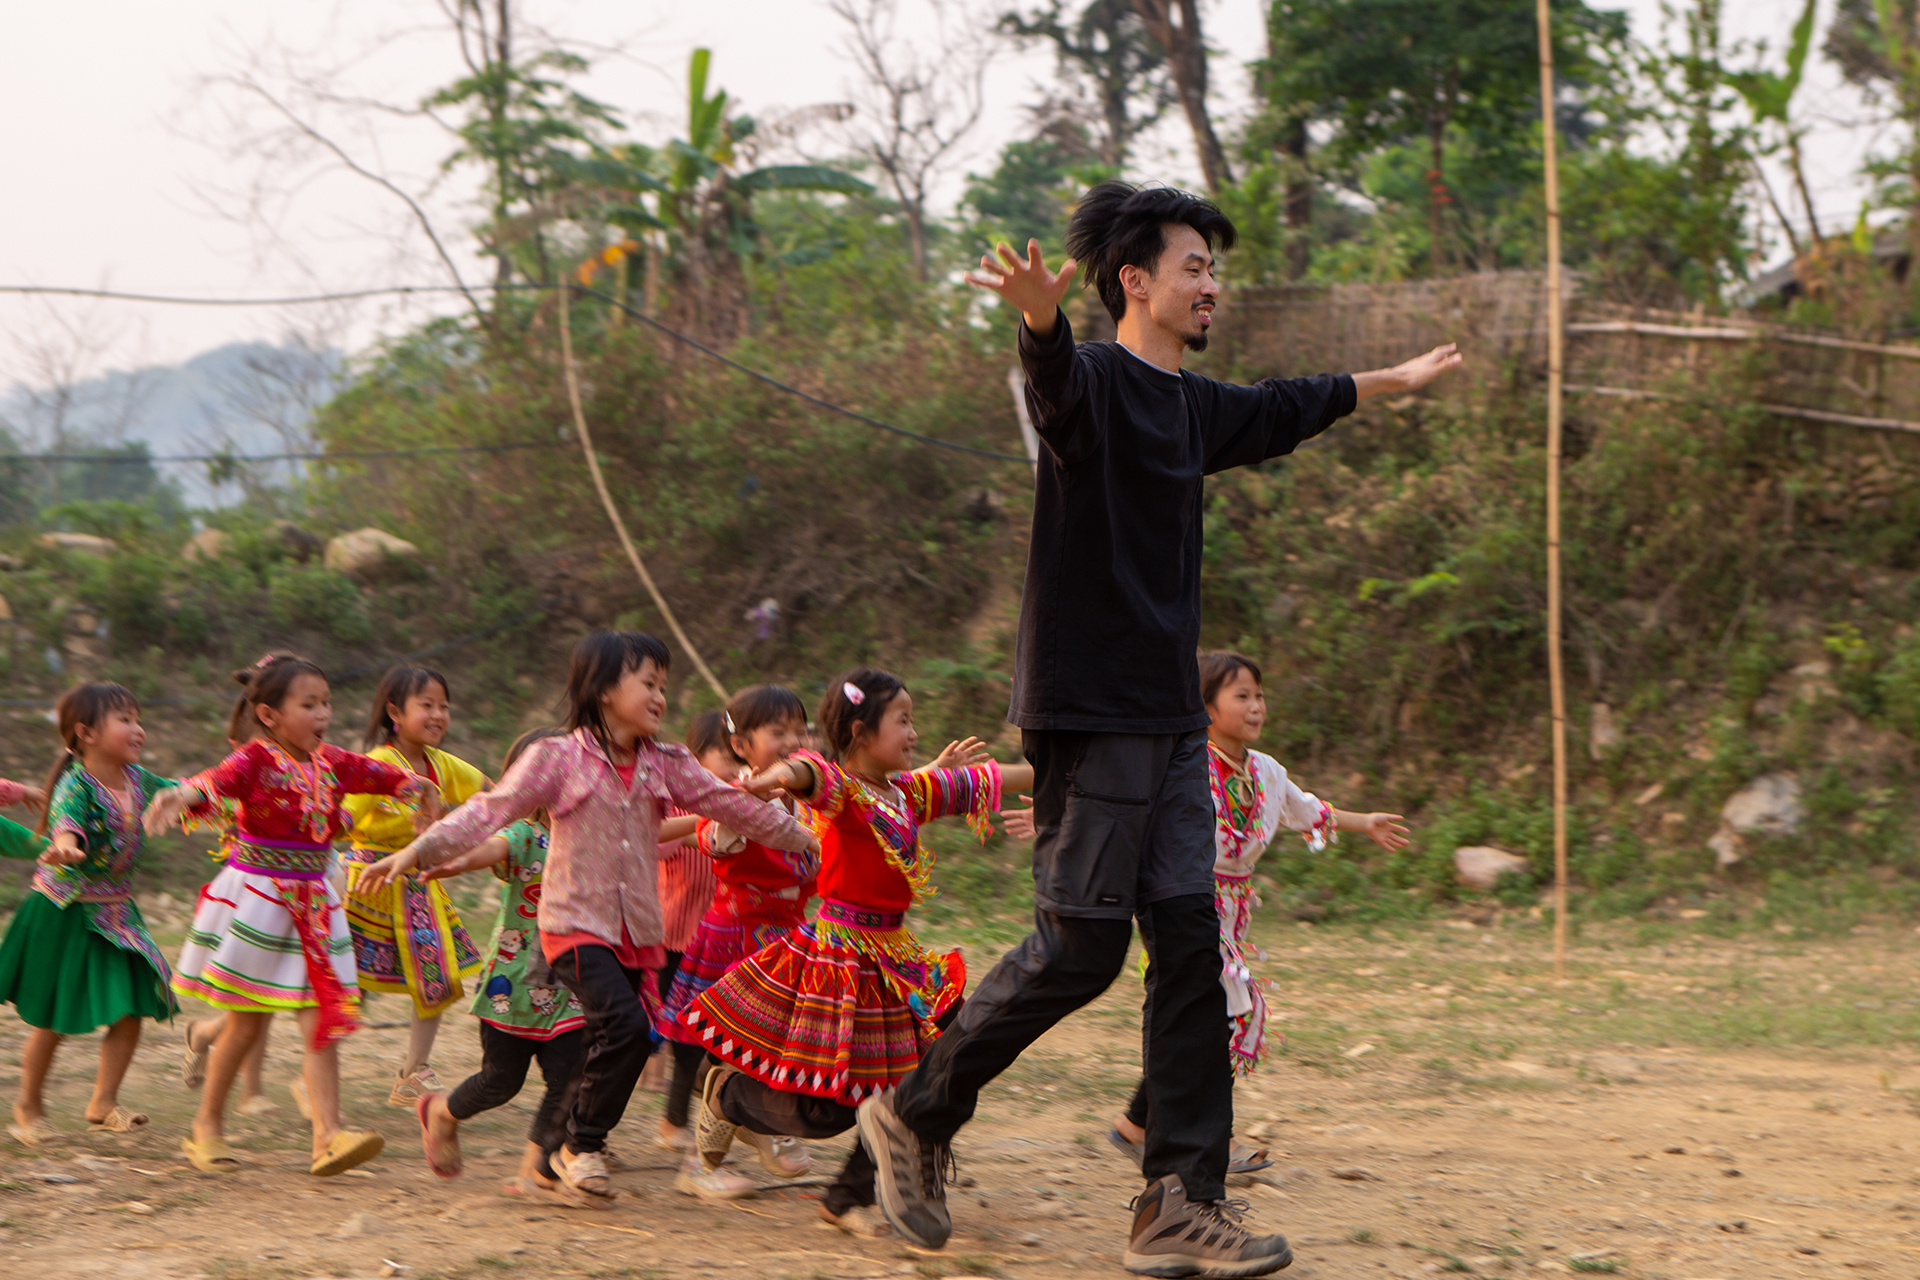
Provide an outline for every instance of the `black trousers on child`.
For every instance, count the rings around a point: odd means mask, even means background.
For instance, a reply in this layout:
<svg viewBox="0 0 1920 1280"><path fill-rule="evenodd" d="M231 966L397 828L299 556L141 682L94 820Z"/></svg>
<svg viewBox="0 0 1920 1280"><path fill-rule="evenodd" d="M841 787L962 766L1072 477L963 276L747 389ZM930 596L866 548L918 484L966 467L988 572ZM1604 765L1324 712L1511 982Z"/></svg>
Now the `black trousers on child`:
<svg viewBox="0 0 1920 1280"><path fill-rule="evenodd" d="M577 1155L603 1150L608 1133L620 1122L653 1047L650 1022L638 995L647 971L620 966L612 948L602 945L583 945L570 950L551 966L552 975L577 997L585 1015L583 1059L565 1125L565 1142Z"/></svg>
<svg viewBox="0 0 1920 1280"><path fill-rule="evenodd" d="M682 1128L688 1126L691 1100L707 1053L700 1045L667 1039L663 1046L671 1050L673 1069L666 1096L665 1118L669 1124ZM684 953L669 950L667 954L668 962L659 974L659 991L663 1002L669 994Z"/></svg>
<svg viewBox="0 0 1920 1280"><path fill-rule="evenodd" d="M1213 885L1213 817L1203 731L1150 736L1026 730L1023 751L1035 768L1035 930L987 974L956 1020L897 1089L895 1112L921 1139L947 1143L974 1114L980 1090L1050 1028L1106 990L1123 967L1136 921L1151 960L1142 1012L1143 1052L1153 1105L1146 1126L1144 1172L1149 1180L1177 1173L1190 1200L1222 1199L1232 1131L1232 1083Z"/></svg>
<svg viewBox="0 0 1920 1280"><path fill-rule="evenodd" d="M528 1138L549 1153L565 1139L564 1124L583 1056L584 1032L577 1028L546 1040L529 1039L484 1022L479 1024L483 1056L480 1070L453 1089L446 1102L449 1113L460 1122L508 1103L522 1090L531 1064L537 1059L546 1088L529 1128Z"/></svg>

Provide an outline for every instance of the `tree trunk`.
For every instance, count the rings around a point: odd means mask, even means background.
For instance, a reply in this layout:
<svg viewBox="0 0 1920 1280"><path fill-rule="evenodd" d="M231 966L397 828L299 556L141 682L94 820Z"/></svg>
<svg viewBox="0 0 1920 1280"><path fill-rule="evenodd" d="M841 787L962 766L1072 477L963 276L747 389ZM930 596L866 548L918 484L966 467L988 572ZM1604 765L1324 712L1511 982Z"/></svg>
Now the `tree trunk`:
<svg viewBox="0 0 1920 1280"><path fill-rule="evenodd" d="M1444 179L1444 135L1446 124L1446 115L1437 109L1429 115L1429 130L1432 167L1428 175L1430 188L1429 210L1430 222L1430 247L1429 274L1434 277L1441 274L1445 260L1443 249L1443 206L1450 201Z"/></svg>
<svg viewBox="0 0 1920 1280"><path fill-rule="evenodd" d="M907 222L910 252L917 278L924 283L928 278L923 203L919 200L903 201L903 212Z"/></svg>
<svg viewBox="0 0 1920 1280"><path fill-rule="evenodd" d="M1159 42L1165 51L1177 94L1192 131L1204 180L1210 193L1217 196L1234 181L1227 157L1212 125L1206 104L1207 82L1206 55L1198 11L1198 0L1134 0L1135 6L1150 34Z"/></svg>
<svg viewBox="0 0 1920 1280"><path fill-rule="evenodd" d="M1287 248L1290 279L1297 280L1304 278L1310 263L1310 236L1312 220L1312 177L1307 165L1309 139L1305 117L1297 117L1286 127L1280 150L1287 159L1288 171L1285 192L1285 221L1290 233Z"/></svg>

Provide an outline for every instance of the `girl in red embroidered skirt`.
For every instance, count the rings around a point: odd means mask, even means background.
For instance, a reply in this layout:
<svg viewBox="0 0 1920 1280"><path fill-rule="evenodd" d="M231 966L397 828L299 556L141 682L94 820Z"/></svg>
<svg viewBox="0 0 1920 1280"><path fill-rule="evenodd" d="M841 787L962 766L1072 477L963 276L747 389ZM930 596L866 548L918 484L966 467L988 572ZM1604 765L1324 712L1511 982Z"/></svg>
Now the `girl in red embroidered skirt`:
<svg viewBox="0 0 1920 1280"><path fill-rule="evenodd" d="M746 789L761 794L782 789L809 805L822 849L818 885L823 901L815 919L736 966L690 1005L681 1020L722 1064L709 1075L696 1121L696 1149L707 1170L719 1167L739 1127L758 1134L823 1139L851 1130L859 1101L896 1085L960 1004L966 975L959 952L936 956L904 924L907 909L930 894L931 854L919 845L918 827L942 816L963 816L982 835L1005 787L1031 786L1031 766L987 763L909 772L915 741L911 697L896 676L861 667L833 684L819 711L818 730L835 759L804 750L749 780ZM822 1202L825 1220L857 1235L885 1235L887 1226L873 1211L873 1164L859 1144Z"/></svg>
<svg viewBox="0 0 1920 1280"><path fill-rule="evenodd" d="M430 784L407 771L324 743L331 716L331 696L325 674L316 664L278 653L235 675L245 688L235 708L228 739L247 742L219 765L157 795L145 810L145 830L154 835L180 817L211 817L216 796L237 802L225 868L203 890L173 980L174 990L229 1011L210 1061L200 1108L183 1149L197 1170L232 1173L239 1165L223 1136L225 1103L235 1075L274 1011L296 1011L308 1043L304 1071L313 1129L312 1174L331 1177L375 1157L384 1145L378 1133L342 1129L339 1109L337 1041L356 1028L359 986L341 898L326 878L332 843L348 829L340 801L350 792L432 799Z"/></svg>

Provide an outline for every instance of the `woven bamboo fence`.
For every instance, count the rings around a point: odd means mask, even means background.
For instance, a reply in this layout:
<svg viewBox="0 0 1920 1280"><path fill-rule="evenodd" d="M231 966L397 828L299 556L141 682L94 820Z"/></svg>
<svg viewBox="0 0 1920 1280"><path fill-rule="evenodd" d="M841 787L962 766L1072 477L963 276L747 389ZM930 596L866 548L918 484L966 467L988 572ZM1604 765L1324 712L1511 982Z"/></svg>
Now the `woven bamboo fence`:
<svg viewBox="0 0 1920 1280"><path fill-rule="evenodd" d="M1576 278L1569 281L1567 392L1576 397L1703 400L1758 406L1789 417L1849 426L1920 432L1920 346L1872 341L1836 331L1762 321L1625 307L1581 296ZM1544 379L1546 354L1544 274L1514 271L1401 283L1236 289L1222 303L1217 346L1237 371L1288 375L1385 367L1447 340L1459 343L1469 359L1470 384L1484 385L1489 379L1524 385Z"/></svg>

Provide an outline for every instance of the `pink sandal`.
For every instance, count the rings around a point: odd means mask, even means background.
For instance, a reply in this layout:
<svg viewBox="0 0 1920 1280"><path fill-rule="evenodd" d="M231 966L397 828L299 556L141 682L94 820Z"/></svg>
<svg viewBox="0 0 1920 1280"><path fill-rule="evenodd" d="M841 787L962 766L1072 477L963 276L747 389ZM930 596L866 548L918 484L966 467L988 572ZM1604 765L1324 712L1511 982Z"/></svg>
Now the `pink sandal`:
<svg viewBox="0 0 1920 1280"><path fill-rule="evenodd" d="M428 1119L429 1110L437 1094L429 1094L420 1098L416 1104L416 1113L420 1123L425 1157L431 1171L440 1179L451 1180L459 1177L463 1171L457 1140L451 1144L443 1143L434 1137ZM450 1144L452 1159L450 1169L445 1159Z"/></svg>

